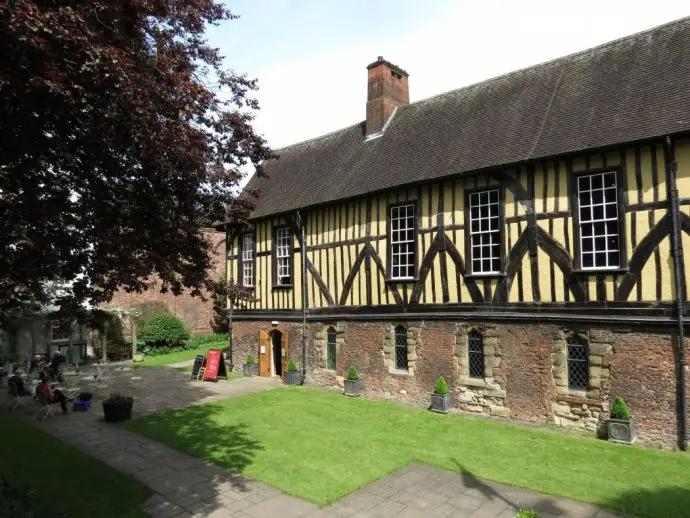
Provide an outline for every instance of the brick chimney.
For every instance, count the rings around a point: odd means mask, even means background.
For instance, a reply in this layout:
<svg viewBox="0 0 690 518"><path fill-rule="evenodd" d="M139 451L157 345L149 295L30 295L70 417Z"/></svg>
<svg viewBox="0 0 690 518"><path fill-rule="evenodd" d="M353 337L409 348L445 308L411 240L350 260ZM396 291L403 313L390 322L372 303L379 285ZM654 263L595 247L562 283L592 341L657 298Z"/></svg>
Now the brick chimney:
<svg viewBox="0 0 690 518"><path fill-rule="evenodd" d="M368 90L366 110L366 137L370 138L381 134L395 109L409 104L408 73L399 67L385 60L380 55L376 61L367 66L368 72Z"/></svg>

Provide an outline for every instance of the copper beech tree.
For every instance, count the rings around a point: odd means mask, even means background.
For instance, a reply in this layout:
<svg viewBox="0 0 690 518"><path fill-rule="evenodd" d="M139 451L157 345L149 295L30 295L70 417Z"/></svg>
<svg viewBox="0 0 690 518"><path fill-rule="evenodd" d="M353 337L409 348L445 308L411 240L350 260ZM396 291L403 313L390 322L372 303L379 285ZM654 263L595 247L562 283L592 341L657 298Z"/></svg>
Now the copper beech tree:
<svg viewBox="0 0 690 518"><path fill-rule="evenodd" d="M118 287L129 291L146 289L149 276L155 273L163 290L200 292L209 287L210 245L200 233L200 226L216 220L242 220L250 208L252 195L231 202L246 166L257 166L272 155L264 140L252 130L256 81L223 68L220 54L203 39L206 27L236 18L219 2L211 0L121 0L67 1L0 0L0 323L11 311L48 297L45 286L56 281L71 281L72 287L59 302L63 307L87 300L96 303L110 299Z"/></svg>

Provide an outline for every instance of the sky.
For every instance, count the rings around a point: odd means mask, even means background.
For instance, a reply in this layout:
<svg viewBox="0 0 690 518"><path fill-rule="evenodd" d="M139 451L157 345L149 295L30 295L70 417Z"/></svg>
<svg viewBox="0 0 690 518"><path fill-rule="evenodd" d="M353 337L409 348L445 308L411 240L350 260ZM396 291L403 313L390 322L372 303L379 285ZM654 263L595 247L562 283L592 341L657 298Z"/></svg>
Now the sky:
<svg viewBox="0 0 690 518"><path fill-rule="evenodd" d="M410 75L410 101L413 102L499 75L594 46L689 15L690 7L686 0L576 0L426 0L226 0L226 5L241 18L210 29L207 34L210 43L221 50L226 67L259 80L259 91L255 93L262 109L256 114L255 128L274 149L322 135L364 120L366 99L366 66L381 56L405 69Z"/></svg>

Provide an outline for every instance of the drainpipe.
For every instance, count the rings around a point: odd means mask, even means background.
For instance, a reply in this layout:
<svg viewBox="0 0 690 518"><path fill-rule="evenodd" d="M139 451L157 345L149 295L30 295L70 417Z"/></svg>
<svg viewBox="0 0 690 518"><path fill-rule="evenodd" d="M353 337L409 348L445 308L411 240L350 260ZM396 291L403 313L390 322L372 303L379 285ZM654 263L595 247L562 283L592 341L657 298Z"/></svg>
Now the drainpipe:
<svg viewBox="0 0 690 518"><path fill-rule="evenodd" d="M300 224L301 232L300 238L301 238L300 246L301 258L301 284L302 306L302 328L301 332L302 350L302 370L301 385L304 384L306 376L306 340L307 342L306 331L307 299L306 292L306 236L305 223L301 216L301 214L298 210L297 215Z"/></svg>
<svg viewBox="0 0 690 518"><path fill-rule="evenodd" d="M686 452L688 444L687 413L687 404L685 382L686 363L684 345L684 324L683 320L684 314L684 287L683 283L684 277L684 271L680 230L680 212L678 198L678 192L676 182L677 166L673 144L670 135L665 138L665 151L666 165L667 187L672 228L671 234L676 296L676 309L679 365L678 382L678 395L679 401L678 410L680 425L680 449Z"/></svg>

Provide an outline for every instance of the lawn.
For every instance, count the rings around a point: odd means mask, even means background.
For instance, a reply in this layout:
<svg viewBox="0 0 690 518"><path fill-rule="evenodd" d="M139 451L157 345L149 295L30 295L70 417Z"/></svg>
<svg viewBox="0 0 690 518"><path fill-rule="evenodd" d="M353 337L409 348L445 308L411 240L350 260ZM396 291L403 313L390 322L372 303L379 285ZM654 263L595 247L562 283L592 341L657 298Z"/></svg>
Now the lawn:
<svg viewBox="0 0 690 518"><path fill-rule="evenodd" d="M13 494L31 494L31 508L36 518L52 517L64 515L70 518L91 518L97 516L101 518L144 518L148 515L139 508L152 493L150 489L132 478L122 474L23 421L14 414L0 411L0 427L3 439L0 443L0 472L10 485ZM4 516L2 507L8 504L0 498L0 514Z"/></svg>
<svg viewBox="0 0 690 518"><path fill-rule="evenodd" d="M228 340L227 335L210 335L206 336L194 336L186 343L191 349L155 356L146 355L143 362L135 363L135 367L146 367L167 365L184 361L194 359L196 355L206 355L209 349L219 349L224 350L228 345Z"/></svg>
<svg viewBox="0 0 690 518"><path fill-rule="evenodd" d="M568 436L542 429L534 429L460 416L445 416L406 406L346 397L330 392L306 388L284 388L145 417L125 424L127 428L183 451L270 484L288 493L325 505L416 460L478 477L650 517L688 516L690 505L690 458L686 455L611 444L600 440Z"/></svg>

